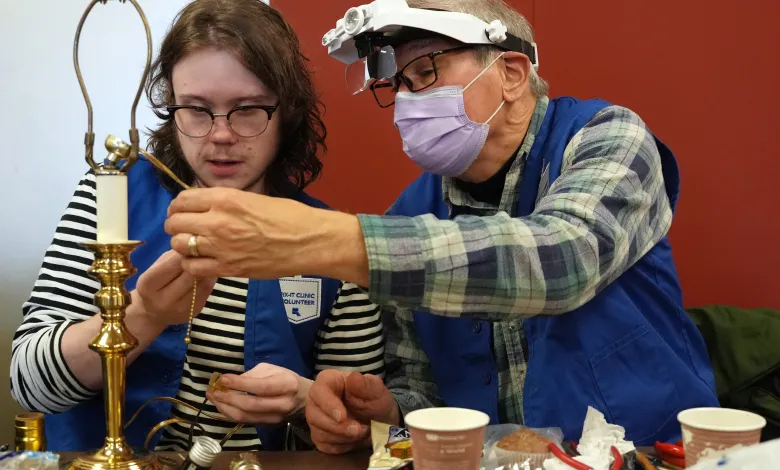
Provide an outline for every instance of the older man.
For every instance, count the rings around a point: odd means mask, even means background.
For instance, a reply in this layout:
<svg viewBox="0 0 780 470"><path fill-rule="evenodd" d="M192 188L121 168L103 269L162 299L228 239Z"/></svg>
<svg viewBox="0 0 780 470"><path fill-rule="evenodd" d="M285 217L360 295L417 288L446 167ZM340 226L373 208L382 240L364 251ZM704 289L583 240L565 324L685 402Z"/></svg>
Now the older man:
<svg viewBox="0 0 780 470"><path fill-rule="evenodd" d="M401 424L405 412L441 404L483 410L494 423L522 423L532 427L560 426L568 439L578 439L588 405L626 429L627 437L640 445L680 438L675 413L693 406L718 406L705 344L683 309L681 292L667 236L679 192L679 175L674 155L633 111L600 100L548 99L546 82L537 75L538 58L529 23L517 12L498 0L408 0L379 0L345 20L349 38L341 27L324 37L332 55L359 68L357 89L370 89L382 107L394 106L395 123L407 154L426 171L401 195L385 216L350 216L256 196L211 192L184 193L173 202L167 226L175 249L185 253L190 232L202 235L204 259L188 260L185 268L199 275L277 276L306 271L346 279L365 286L371 300L386 307L387 385L374 377L325 371L312 386L306 412L314 440L322 451L338 453L364 444L370 419ZM368 33L360 25L366 18L374 22ZM219 233L219 223L232 226L230 233Z"/></svg>

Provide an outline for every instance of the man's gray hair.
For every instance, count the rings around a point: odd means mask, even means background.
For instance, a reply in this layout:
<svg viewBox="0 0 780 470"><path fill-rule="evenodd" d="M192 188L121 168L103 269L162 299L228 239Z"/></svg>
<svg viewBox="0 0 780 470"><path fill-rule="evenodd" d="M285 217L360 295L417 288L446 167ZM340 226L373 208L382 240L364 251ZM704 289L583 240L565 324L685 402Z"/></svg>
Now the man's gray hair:
<svg viewBox="0 0 780 470"><path fill-rule="evenodd" d="M509 6L502 0L405 0L411 8L439 9L464 13L472 15L488 23L497 19L503 22L509 33L530 43L534 43L532 27L522 14ZM532 92L538 97L547 96L549 87L547 82L540 77L532 66L529 78L529 86ZM486 66L497 56L497 50L492 47L477 47L477 60L481 65Z"/></svg>

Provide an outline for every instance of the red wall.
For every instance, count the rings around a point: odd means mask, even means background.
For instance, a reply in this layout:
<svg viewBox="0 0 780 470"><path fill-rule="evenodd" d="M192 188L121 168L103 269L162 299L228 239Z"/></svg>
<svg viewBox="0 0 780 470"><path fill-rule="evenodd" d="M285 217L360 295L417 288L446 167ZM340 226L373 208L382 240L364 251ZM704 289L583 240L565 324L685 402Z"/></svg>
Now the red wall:
<svg viewBox="0 0 780 470"><path fill-rule="evenodd" d="M600 97L638 111L653 131L676 152L682 174L682 193L671 235L687 306L721 303L749 307L780 307L780 151L775 134L780 128L780 35L775 28L780 14L780 1L756 0L745 5L722 1L636 0L601 0L593 2L534 0L510 0L534 25L540 50L540 74L551 83L552 96ZM350 97L344 88L343 65L329 58L319 39L355 1L279 0L273 3L283 12L298 33L327 108L328 146L323 177L312 188L312 193L342 210L381 213L420 171L404 155L392 121L392 109L378 109L369 93Z"/></svg>
<svg viewBox="0 0 780 470"><path fill-rule="evenodd" d="M355 213L359 212L382 213L420 172L417 166L403 153L400 139L393 125L393 108L380 109L369 91L353 96L347 93L344 77L345 65L329 57L326 48L321 45L322 37L350 7L360 4L360 0L272 0L272 5L283 13L298 34L303 51L311 60L310 67L326 108L325 121L328 133L327 141L328 151L324 158L324 169L322 177L312 187L311 193L338 209Z"/></svg>

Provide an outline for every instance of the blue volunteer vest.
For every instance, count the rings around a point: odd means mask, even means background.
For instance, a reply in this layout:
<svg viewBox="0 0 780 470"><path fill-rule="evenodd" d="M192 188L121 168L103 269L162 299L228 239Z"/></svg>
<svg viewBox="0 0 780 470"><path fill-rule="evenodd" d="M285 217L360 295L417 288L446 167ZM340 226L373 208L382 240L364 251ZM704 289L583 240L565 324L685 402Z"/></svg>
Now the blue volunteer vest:
<svg viewBox="0 0 780 470"><path fill-rule="evenodd" d="M528 343L528 365L523 398L524 425L531 427L560 427L568 440L580 439L587 407L591 406L604 413L607 421L624 426L628 439L639 445L651 445L656 441L677 441L682 433L675 414L684 409L699 406L719 406L715 393L714 378L703 339L683 308L681 291L668 239L664 237L659 243L615 281L582 307L563 315L540 315L525 319L523 325ZM416 333L430 361L430 369L445 405L481 410L490 416L492 425L498 423L498 385L496 364L492 352L492 328L489 322L442 317L425 312L413 312ZM564 150L571 138L599 111L610 104L600 100L581 101L565 97L550 101L545 117L526 160L513 217L523 217L533 213L543 173L549 172L549 185L559 176ZM441 178L426 172L409 186L389 211L390 215L413 216L432 213L441 219L449 218L449 209L443 199ZM674 210L679 192L679 174L674 154L656 138L661 157L667 194Z"/></svg>
<svg viewBox="0 0 780 470"><path fill-rule="evenodd" d="M295 322L288 319L279 280L249 280L245 325L244 367L247 371L261 363L268 363L289 369L304 377L312 378L316 335L325 320L336 297L340 282L332 279L315 277L295 278L295 282L321 283L319 315L307 321ZM144 241L130 256L138 272L126 283L128 291L134 289L139 275L151 266L162 254L170 249L170 237L163 229L168 207L174 196L162 187L151 164L141 157L128 174L129 200L129 239ZM168 328L127 368L127 382L125 420L129 419L144 402L151 398L162 396L175 397L181 380L187 347L184 341L187 325L176 325ZM45 422L48 450L60 452L81 451L102 447L105 437L105 417L103 396L101 394L62 413L45 416ZM170 417L172 404L168 402L156 402L149 405L125 432L129 445L141 447L152 427ZM257 426L257 432L265 450L279 450L283 448L285 427L281 426ZM321 202L301 192L293 199L311 206L325 208ZM153 450L163 431L156 434L150 445Z"/></svg>

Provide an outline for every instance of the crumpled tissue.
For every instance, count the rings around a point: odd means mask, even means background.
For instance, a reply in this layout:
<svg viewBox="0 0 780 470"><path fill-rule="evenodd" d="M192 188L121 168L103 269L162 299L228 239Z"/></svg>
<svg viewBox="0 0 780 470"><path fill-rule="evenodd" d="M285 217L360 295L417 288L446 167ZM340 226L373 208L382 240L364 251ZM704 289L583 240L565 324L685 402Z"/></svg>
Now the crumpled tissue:
<svg viewBox="0 0 780 470"><path fill-rule="evenodd" d="M618 425L607 423L603 414L594 408L589 406L584 423L583 432L578 444L577 450L581 455L573 459L586 464L596 470L608 470L613 461L610 447L615 446L623 455L636 449L633 442L625 440L625 429ZM545 470L572 470L569 465L554 457L544 461L543 465Z"/></svg>

